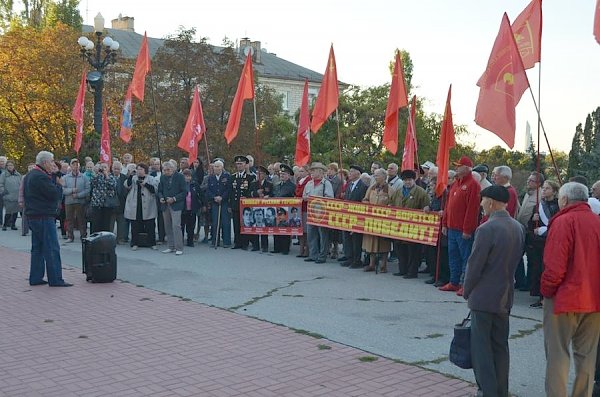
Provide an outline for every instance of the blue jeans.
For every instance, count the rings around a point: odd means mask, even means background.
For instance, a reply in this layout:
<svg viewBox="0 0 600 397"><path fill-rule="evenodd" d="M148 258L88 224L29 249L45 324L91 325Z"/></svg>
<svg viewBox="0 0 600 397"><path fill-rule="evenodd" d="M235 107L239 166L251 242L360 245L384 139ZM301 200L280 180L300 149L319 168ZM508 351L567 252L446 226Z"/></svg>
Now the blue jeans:
<svg viewBox="0 0 600 397"><path fill-rule="evenodd" d="M468 239L463 239L462 235L462 231L454 229L448 229L448 252L450 272L450 282L455 285L462 284L467 262L471 252L473 241L473 236Z"/></svg>
<svg viewBox="0 0 600 397"><path fill-rule="evenodd" d="M61 260L55 218L46 218L42 219L28 219L29 227L32 232L32 241L29 284L39 284L42 280L46 271L49 285L59 285L64 283L62 276Z"/></svg>
<svg viewBox="0 0 600 397"><path fill-rule="evenodd" d="M228 211L228 205L220 205L221 213L220 224L222 232L224 246L231 246L231 217ZM220 231L216 230L219 222L218 216L219 212L219 205L214 202L211 206L211 219L212 223L211 244L215 245L215 238L219 239Z"/></svg>

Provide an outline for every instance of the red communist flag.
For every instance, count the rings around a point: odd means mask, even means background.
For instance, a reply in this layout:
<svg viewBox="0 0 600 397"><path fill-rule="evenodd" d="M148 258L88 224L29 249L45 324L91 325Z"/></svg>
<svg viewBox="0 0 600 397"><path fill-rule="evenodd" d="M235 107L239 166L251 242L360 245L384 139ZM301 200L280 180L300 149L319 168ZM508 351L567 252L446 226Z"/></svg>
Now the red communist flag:
<svg viewBox="0 0 600 397"><path fill-rule="evenodd" d="M198 87L196 86L188 118L184 130L178 143L178 147L189 153L189 162L192 163L197 158L198 152L198 144L206 130L202 107L199 95Z"/></svg>
<svg viewBox="0 0 600 397"><path fill-rule="evenodd" d="M325 122L330 115L335 111L338 106L339 91L335 58L334 54L333 45L331 45L327 66L312 114L311 129L315 134Z"/></svg>
<svg viewBox="0 0 600 397"><path fill-rule="evenodd" d="M308 96L308 79L305 82L302 100L299 117L299 123L297 133L297 137L295 155L295 164L299 166L304 166L310 162L310 122Z"/></svg>
<svg viewBox="0 0 600 397"><path fill-rule="evenodd" d="M148 42L146 33L145 32L137 59L131 84L131 90L133 95L143 102L144 98L145 80L146 75L150 72L151 68L150 57L148 46Z"/></svg>
<svg viewBox="0 0 600 397"><path fill-rule="evenodd" d="M395 62L385 118L385 124L382 142L391 153L395 155L397 153L398 145L398 112L400 108L408 106L407 93L401 60L399 52L396 52Z"/></svg>
<svg viewBox="0 0 600 397"><path fill-rule="evenodd" d="M83 138L83 124L84 108L86 85L86 73L85 69L82 73L80 84L76 101L72 110L72 117L76 124L76 131L74 143L74 150L79 153Z"/></svg>
<svg viewBox="0 0 600 397"><path fill-rule="evenodd" d="M109 127L107 113L104 107L102 115L102 131L101 136L100 157L100 161L106 163L111 164L112 160L110 137Z"/></svg>
<svg viewBox="0 0 600 397"><path fill-rule="evenodd" d="M598 43L600 44L600 0L597 0L595 15L594 24L594 35Z"/></svg>
<svg viewBox="0 0 600 397"><path fill-rule="evenodd" d="M530 3L515 20L512 25L513 34L521 55L525 69L529 69L534 67L536 62L540 62L541 58L541 44L542 22L542 0L532 0Z"/></svg>
<svg viewBox="0 0 600 397"><path fill-rule="evenodd" d="M132 121L132 89L130 85L126 93L124 100L121 120L120 137L124 142L129 143L131 139L132 135L133 122Z"/></svg>
<svg viewBox="0 0 600 397"><path fill-rule="evenodd" d="M517 46L515 42L509 20L505 12L503 17L499 32L490 55L486 70L477 83L480 89L476 110L475 121L478 125L492 132L502 139L510 148L514 148L515 130L515 108L529 84Z"/></svg>
<svg viewBox="0 0 600 397"><path fill-rule="evenodd" d="M247 55L245 63L232 104L227 125L225 131L224 135L228 144L236 137L239 129L243 106L244 100L254 99L254 83L252 61L252 52L250 51Z"/></svg>
<svg viewBox="0 0 600 397"><path fill-rule="evenodd" d="M416 96L413 96L411 105L411 109L409 117L407 124L407 128L405 138L403 156L402 161L401 170L416 170L415 164L417 156L417 146L416 133L415 122L416 100Z"/></svg>
<svg viewBox="0 0 600 397"><path fill-rule="evenodd" d="M436 197L441 197L447 186L448 178L448 173L450 164L449 159L449 150L456 146L454 128L453 124L451 106L451 86L450 84L441 129L436 160L436 164L438 165L438 175L435 190Z"/></svg>

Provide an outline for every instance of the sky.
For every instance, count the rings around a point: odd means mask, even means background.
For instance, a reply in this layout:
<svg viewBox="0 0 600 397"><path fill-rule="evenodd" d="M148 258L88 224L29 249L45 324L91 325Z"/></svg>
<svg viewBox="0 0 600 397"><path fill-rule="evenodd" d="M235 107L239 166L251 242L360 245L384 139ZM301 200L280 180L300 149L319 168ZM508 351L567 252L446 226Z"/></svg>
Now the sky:
<svg viewBox="0 0 600 397"><path fill-rule="evenodd" d="M334 46L339 81L365 87L389 83L391 78L388 67L396 48L405 49L410 53L414 65L413 76L414 93L425 101L425 111L443 114L448 88L452 83L452 107L454 123L466 125L471 135L461 140L475 144L478 150L488 149L496 145L507 146L492 133L477 126L473 121L479 90L475 83L484 72L504 11L512 22L528 4L529 0L312 0L295 1L275 0L223 0L203 1L175 0L165 1L81 0L80 11L85 23L92 25L94 16L100 11L106 20L106 26L120 14L135 18L135 31L153 37L163 37L176 32L179 26L197 28L198 37L208 37L210 44L220 45L225 36L234 41L244 37L260 41L263 48L280 57L321 73L325 71L330 44ZM569 152L577 123L584 123L587 115L600 105L600 46L592 36L596 0L544 0L540 80L540 65L527 71L535 98L539 103L542 121L552 149ZM525 122L531 123L533 137L537 141L537 115L531 94L526 91L517 107L517 128L514 150L525 150ZM542 135L541 151L548 150ZM537 94L541 79L541 99Z"/></svg>

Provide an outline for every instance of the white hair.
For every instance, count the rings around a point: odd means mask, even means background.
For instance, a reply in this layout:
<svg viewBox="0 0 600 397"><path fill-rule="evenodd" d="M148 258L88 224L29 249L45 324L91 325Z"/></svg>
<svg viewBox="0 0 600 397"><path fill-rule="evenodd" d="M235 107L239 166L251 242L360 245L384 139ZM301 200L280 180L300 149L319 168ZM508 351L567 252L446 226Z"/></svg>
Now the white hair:
<svg viewBox="0 0 600 397"><path fill-rule="evenodd" d="M7 157L5 156L0 156L0 161L4 161L5 162L7 161Z"/></svg>
<svg viewBox="0 0 600 397"><path fill-rule="evenodd" d="M395 169L396 170L398 170L398 165L395 163L390 163L388 166L388 168L391 167Z"/></svg>
<svg viewBox="0 0 600 397"><path fill-rule="evenodd" d="M449 179L453 179L456 175L456 171L454 170L450 170L449 169L448 174Z"/></svg>
<svg viewBox="0 0 600 397"><path fill-rule="evenodd" d="M162 165L163 169L170 169L175 170L176 168L171 161L164 161Z"/></svg>
<svg viewBox="0 0 600 397"><path fill-rule="evenodd" d="M387 176L387 172L386 170L382 168L379 168L375 170L373 174L374 176L379 175L386 177Z"/></svg>
<svg viewBox="0 0 600 397"><path fill-rule="evenodd" d="M213 166L218 165L222 167L224 166L224 163L221 161L219 160L217 160L213 162Z"/></svg>
<svg viewBox="0 0 600 397"><path fill-rule="evenodd" d="M587 202L589 197L589 192L588 187L580 183L576 182L568 182L561 187L558 194L559 199L563 197L567 197L568 203L577 202Z"/></svg>
<svg viewBox="0 0 600 397"><path fill-rule="evenodd" d="M510 181L512 178L512 171L510 167L504 165L493 168L495 169L492 171L497 174L505 177Z"/></svg>
<svg viewBox="0 0 600 397"><path fill-rule="evenodd" d="M429 169L429 171L430 175L435 176L437 176L439 170L437 166L431 166Z"/></svg>
<svg viewBox="0 0 600 397"><path fill-rule="evenodd" d="M48 161L54 161L54 154L48 151L40 151L36 156L36 164L40 165Z"/></svg>
<svg viewBox="0 0 600 397"><path fill-rule="evenodd" d="M474 171L470 172L472 173L473 179L474 179L478 182L482 181L481 180L481 176L478 172Z"/></svg>

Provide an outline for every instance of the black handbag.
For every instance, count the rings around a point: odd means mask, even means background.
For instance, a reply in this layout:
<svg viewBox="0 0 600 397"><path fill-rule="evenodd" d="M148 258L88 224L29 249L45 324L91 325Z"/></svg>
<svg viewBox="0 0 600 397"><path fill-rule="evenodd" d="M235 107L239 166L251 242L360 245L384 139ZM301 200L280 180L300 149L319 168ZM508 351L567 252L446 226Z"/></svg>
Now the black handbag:
<svg viewBox="0 0 600 397"><path fill-rule="evenodd" d="M471 352L471 313L470 311L466 318L460 323L454 325L454 336L451 343L449 357L450 362L463 369L472 369Z"/></svg>

